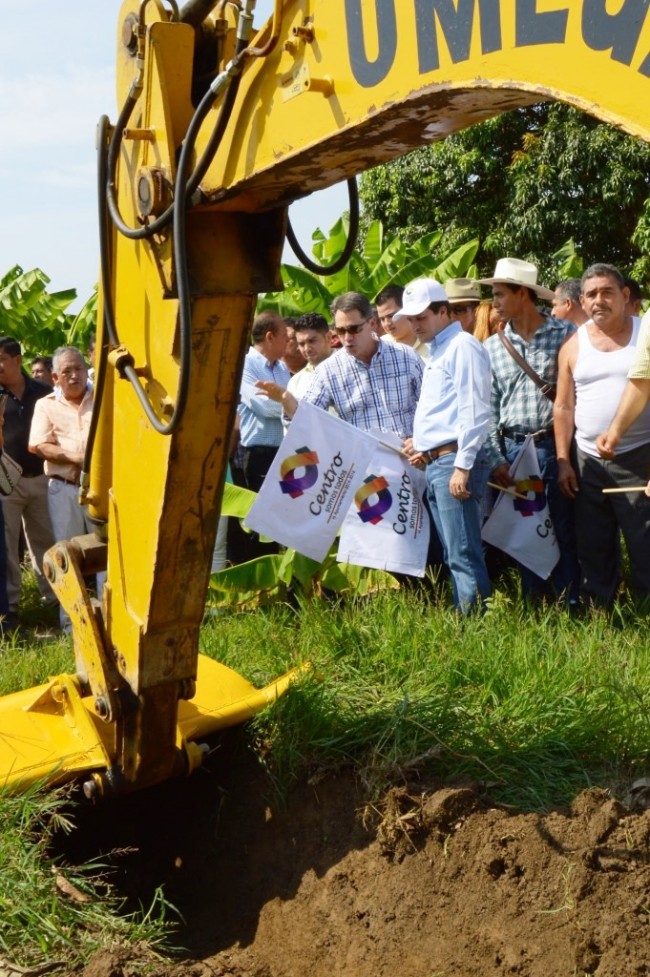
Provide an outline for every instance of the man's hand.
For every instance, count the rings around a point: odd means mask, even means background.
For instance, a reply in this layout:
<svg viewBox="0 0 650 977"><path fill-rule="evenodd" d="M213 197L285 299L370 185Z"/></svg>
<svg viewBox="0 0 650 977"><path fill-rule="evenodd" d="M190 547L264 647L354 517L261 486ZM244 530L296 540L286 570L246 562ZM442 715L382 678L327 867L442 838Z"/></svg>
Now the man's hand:
<svg viewBox="0 0 650 977"><path fill-rule="evenodd" d="M513 486L515 483L508 472L510 467L506 462L493 470L491 474L491 480L501 487L506 488Z"/></svg>
<svg viewBox="0 0 650 977"><path fill-rule="evenodd" d="M402 453L407 459L411 465L421 470L426 469L426 463L421 454L414 449L412 438L406 438L403 443L402 449Z"/></svg>
<svg viewBox="0 0 650 977"><path fill-rule="evenodd" d="M579 485L576 473L571 464L565 460L558 460L558 476L557 480L559 488L564 495L571 499L575 499L579 491Z"/></svg>
<svg viewBox="0 0 650 977"><path fill-rule="evenodd" d="M265 396L274 401L281 404L283 402L283 398L286 388L272 381L256 381L255 386L260 390L258 395Z"/></svg>
<svg viewBox="0 0 650 977"><path fill-rule="evenodd" d="M598 436L596 440L596 445L599 455L608 461L615 457L616 449L619 441L619 437L608 431Z"/></svg>
<svg viewBox="0 0 650 977"><path fill-rule="evenodd" d="M454 468L449 484L450 493L452 497L461 501L469 499L472 496L467 487L470 473L468 469Z"/></svg>

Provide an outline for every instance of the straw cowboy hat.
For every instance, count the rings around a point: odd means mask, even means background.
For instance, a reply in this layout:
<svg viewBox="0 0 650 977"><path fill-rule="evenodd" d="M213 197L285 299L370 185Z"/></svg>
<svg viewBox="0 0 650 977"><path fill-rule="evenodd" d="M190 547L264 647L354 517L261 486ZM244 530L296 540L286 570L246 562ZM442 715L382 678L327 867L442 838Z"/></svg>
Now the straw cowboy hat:
<svg viewBox="0 0 650 977"><path fill-rule="evenodd" d="M497 283L503 283L515 285L532 289L540 298L553 301L555 296L553 291L537 284L538 269L534 264L514 258L507 257L497 261L493 278L478 280L479 284L491 285Z"/></svg>
<svg viewBox="0 0 650 977"><path fill-rule="evenodd" d="M472 302L479 303L481 299L480 287L474 279L462 278L456 278L445 281L444 288L450 303L461 303Z"/></svg>

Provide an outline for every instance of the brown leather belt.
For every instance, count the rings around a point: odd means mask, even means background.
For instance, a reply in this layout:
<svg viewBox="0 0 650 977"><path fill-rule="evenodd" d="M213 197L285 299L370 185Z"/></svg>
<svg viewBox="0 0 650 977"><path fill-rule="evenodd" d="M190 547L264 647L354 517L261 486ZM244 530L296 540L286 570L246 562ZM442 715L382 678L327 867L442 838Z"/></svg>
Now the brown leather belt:
<svg viewBox="0 0 650 977"><path fill-rule="evenodd" d="M68 479L62 476L54 474L50 474L49 478L62 482L69 485L78 486L79 482L75 480Z"/></svg>
<svg viewBox="0 0 650 977"><path fill-rule="evenodd" d="M420 454L427 464L429 464L446 454L458 452L458 443L454 441L442 445L436 448L429 449L425 451L420 452Z"/></svg>

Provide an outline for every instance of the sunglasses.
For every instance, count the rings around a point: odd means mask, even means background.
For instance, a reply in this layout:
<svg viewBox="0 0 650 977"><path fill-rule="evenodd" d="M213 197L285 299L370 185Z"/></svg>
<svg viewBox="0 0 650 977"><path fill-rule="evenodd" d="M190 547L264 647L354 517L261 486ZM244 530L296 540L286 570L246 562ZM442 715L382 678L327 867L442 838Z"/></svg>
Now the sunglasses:
<svg viewBox="0 0 650 977"><path fill-rule="evenodd" d="M355 335L361 332L364 326L370 319L366 319L359 323L340 327L335 327L335 331L338 336L343 336L346 334Z"/></svg>
<svg viewBox="0 0 650 977"><path fill-rule="evenodd" d="M467 305L453 305L451 308L452 313L463 314L476 308L476 305L472 304Z"/></svg>

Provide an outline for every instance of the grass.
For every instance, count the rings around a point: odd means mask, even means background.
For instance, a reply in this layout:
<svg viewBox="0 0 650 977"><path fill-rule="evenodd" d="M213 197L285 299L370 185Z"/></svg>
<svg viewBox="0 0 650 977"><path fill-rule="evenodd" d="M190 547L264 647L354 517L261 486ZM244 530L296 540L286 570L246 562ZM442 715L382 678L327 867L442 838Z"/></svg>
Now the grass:
<svg viewBox="0 0 650 977"><path fill-rule="evenodd" d="M312 677L254 723L254 730L281 785L315 765L354 764L378 791L422 756L433 759L417 764L447 778L470 777L485 784L496 799L529 810L544 810L569 801L580 790L595 783L616 785L647 770L650 735L650 681L645 624L623 609L627 627L601 613L577 620L554 607L533 614L520 603L498 594L485 617L460 620L447 607L406 592L334 606L321 602L294 609L284 606L245 615L209 626L204 633L204 650L259 683L299 661L310 660L324 681Z"/></svg>
<svg viewBox="0 0 650 977"><path fill-rule="evenodd" d="M576 620L554 606L532 613L517 597L498 592L484 618L459 619L443 601L402 590L334 603L319 599L296 606L282 604L244 613L227 612L207 619L202 632L202 650L260 685L299 662L312 661L312 673L248 727L248 736L282 790L298 778L341 766L354 766L376 798L388 783L408 781L417 775L453 780L472 778L494 799L524 810L542 811L570 802L583 788L598 784L622 791L633 778L648 774L650 731L650 671L648 667L647 622L624 603L611 616L595 613ZM159 948L169 937L169 908L160 894L153 905L127 918L97 864L62 870L75 889L92 895L90 902L63 897L57 887L48 844L49 833L62 825L64 795L32 792L19 798L0 797L0 822L3 836L0 878L0 954L24 965L64 958L68 964L85 961L91 952L117 944ZM73 667L68 640L30 641L28 631L4 647L0 693L44 681L47 675Z"/></svg>
<svg viewBox="0 0 650 977"><path fill-rule="evenodd" d="M0 823L2 827L2 843L0 847L0 958L23 967L61 966L69 974L82 965L98 948L133 947L134 955L151 960L170 934L169 909L160 892L151 907L135 915L122 915L120 902L113 896L101 864L93 863L72 868L54 864L50 854L50 845L55 832L72 830L66 811L69 807L66 790L46 791L31 790L16 797L0 796Z"/></svg>

